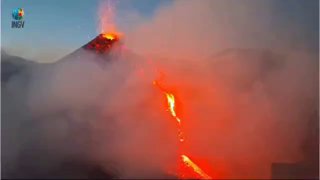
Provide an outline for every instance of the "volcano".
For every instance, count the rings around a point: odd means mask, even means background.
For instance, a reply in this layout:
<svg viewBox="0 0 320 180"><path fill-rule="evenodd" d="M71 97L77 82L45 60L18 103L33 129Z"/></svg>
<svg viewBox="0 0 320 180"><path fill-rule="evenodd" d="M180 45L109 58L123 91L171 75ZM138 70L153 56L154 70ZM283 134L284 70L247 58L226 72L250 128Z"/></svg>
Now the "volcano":
<svg viewBox="0 0 320 180"><path fill-rule="evenodd" d="M121 53L123 45L121 41L122 40L120 35L115 33L102 33L104 34L100 34L90 41L84 45L57 61L59 63L67 61L80 61L85 60L92 59L99 62L99 63L103 63L112 61L118 57Z"/></svg>
<svg viewBox="0 0 320 180"><path fill-rule="evenodd" d="M107 33L109 34L100 34L95 38L91 41L82 47L83 48L85 49L94 51L98 53L106 53L110 51L114 44L120 43L119 42L120 40L120 36L116 34L112 33Z"/></svg>

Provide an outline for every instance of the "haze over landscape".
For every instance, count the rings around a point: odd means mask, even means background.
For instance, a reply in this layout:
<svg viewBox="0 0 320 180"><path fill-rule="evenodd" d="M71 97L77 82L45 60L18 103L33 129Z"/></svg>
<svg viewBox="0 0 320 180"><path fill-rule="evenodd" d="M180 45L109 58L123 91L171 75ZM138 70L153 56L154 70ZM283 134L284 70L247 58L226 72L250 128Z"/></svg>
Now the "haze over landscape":
<svg viewBox="0 0 320 180"><path fill-rule="evenodd" d="M2 176L9 178L20 178L24 177L77 178L95 177L110 178L172 178L178 176L170 170L175 168L179 150L175 123L169 115L163 93L152 84L157 79L176 97L176 110L179 118L183 119L183 129L186 140L184 147L190 157L210 176L217 179L248 178L259 179L277 176L273 168L277 162L292 165L298 170L290 172L291 177L318 177L318 161L319 70L318 45L319 36L318 1L286 1L224 0L130 1L44 1L32 0L28 1L2 1L1 73L2 119ZM101 54L83 47L102 32L116 31L122 34L119 45L113 45L110 51ZM10 29L11 17L7 16L17 6L25 9L25 29Z"/></svg>

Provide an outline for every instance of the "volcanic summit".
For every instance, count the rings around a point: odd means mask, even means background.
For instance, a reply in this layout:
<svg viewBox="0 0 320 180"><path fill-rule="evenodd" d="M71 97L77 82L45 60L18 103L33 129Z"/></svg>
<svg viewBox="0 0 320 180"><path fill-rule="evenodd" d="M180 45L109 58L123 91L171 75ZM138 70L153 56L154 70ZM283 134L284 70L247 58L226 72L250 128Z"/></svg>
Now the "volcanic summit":
<svg viewBox="0 0 320 180"><path fill-rule="evenodd" d="M105 34L100 34L94 39L82 47L85 49L90 50L91 50L95 51L99 53L104 53L110 51L110 50L113 46L115 43L119 42L120 38L121 37L117 34L113 33L107 33Z"/></svg>
<svg viewBox="0 0 320 180"><path fill-rule="evenodd" d="M119 56L125 56L123 55L130 52L123 53L125 52L121 51L123 50L122 36L118 33L102 33L98 35L93 39L84 45L64 57L58 61L56 62L59 63L67 61L86 61L89 59L102 63L108 62L117 59L119 59Z"/></svg>

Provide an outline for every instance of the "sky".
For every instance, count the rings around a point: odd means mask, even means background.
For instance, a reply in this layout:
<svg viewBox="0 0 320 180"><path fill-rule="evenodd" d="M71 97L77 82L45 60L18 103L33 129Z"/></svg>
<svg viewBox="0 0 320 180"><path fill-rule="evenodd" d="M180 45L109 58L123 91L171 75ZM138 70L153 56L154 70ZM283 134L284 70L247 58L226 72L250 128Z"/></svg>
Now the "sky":
<svg viewBox="0 0 320 180"><path fill-rule="evenodd" d="M65 151L66 155L86 153L100 163L118 162L133 173L145 172L145 167L153 169L155 164L168 165L167 160L171 162L175 158L164 158L167 152L160 149L176 149L171 141L171 128L166 126L169 121L164 121L159 109L164 95L152 87L152 81L158 79L170 88L176 97L178 108L181 101L185 119L188 141L186 145L190 147L190 154L200 158L208 156L208 164L212 164L215 171L219 171L219 165L226 166L231 176L242 175L247 179L251 176L268 176L271 162L296 162L306 127L305 111L309 114L318 103L318 59L310 53L298 51L303 48L318 48L319 33L318 2L310 0L192 0L169 1L159 0L117 0L116 24L125 34L125 46L132 51L120 55L110 68L96 63L96 58L86 51L82 51L53 65L31 69L31 74L21 73L6 83L4 90L9 96L4 96L9 102L7 107L8 133L6 162L15 165L14 158L20 159L20 148L26 147L34 153L38 149L46 151L46 147L53 147L56 152ZM1 11L2 47L10 54L41 62L50 62L55 61L88 42L98 34L98 12L100 1L90 0L3 0ZM25 29L12 29L10 25L12 20L11 13L17 6L25 9ZM283 51L279 54L268 51L256 51L259 45L264 48L272 46L274 51L286 47L290 52ZM255 48L250 51L225 51L217 57L215 50L223 51L228 48L249 48ZM155 56L146 56L148 61L139 58L150 52ZM56 163L61 161L54 156L50 156ZM48 161L44 162L50 166L55 166ZM162 114L167 115L165 106ZM34 127L29 135L29 127ZM160 155L154 156L159 151Z"/></svg>
<svg viewBox="0 0 320 180"><path fill-rule="evenodd" d="M85 44L92 39L98 34L98 11L101 0L68 0L64 1L60 0L1 0L1 31L2 29L1 47L10 53L19 55L33 60L47 62L56 60L78 48ZM272 5L273 16L269 18L270 24L279 30L284 23L290 23L303 28L303 32L299 30L296 32L305 34L302 37L308 41L312 40L319 31L317 20L315 14L318 15L318 11L313 7L318 5L317 1L309 0L310 1L296 0L269 0ZM172 5L174 0L109 0L116 2L117 21L117 25L129 29L134 27L134 17L126 18L128 14L135 15L148 19L152 18L156 11L162 7ZM18 7L24 8L25 14L25 27L22 29L11 29L11 23L12 19L11 14L13 9ZM317 44L317 40L307 44Z"/></svg>
<svg viewBox="0 0 320 180"><path fill-rule="evenodd" d="M27 49L30 51L30 49L36 53L42 53L47 54L48 47L51 47L53 51L56 50L63 52L59 54L64 54L76 49L95 37L97 34L98 21L97 16L100 0L86 0L82 1L76 0L68 0L64 1L60 0L2 0L1 16L2 36L2 47L11 52L15 52L19 51L18 54L27 54L23 51ZM149 18L160 5L172 2L169 0L127 0L123 1L117 0L110 0L116 2L116 8L119 13L126 11L136 11L141 15ZM25 22L25 27L22 29L12 29L11 24L12 18L11 14L13 9L18 7L24 8L25 14L24 18ZM55 52L52 56L56 56Z"/></svg>

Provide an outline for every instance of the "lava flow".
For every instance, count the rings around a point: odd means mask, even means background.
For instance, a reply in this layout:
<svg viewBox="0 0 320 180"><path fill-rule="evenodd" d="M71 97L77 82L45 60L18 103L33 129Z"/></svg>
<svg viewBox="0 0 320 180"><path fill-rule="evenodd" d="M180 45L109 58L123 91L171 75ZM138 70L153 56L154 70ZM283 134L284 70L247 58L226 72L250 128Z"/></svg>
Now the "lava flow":
<svg viewBox="0 0 320 180"><path fill-rule="evenodd" d="M154 81L153 84L157 86L165 95L167 100L168 105L168 109L171 115L176 121L178 125L178 135L180 143L180 151L181 151L180 155L180 159L182 163L181 166L183 166L189 168L195 173L197 177L195 178L204 179L212 179L212 177L211 177L204 172L201 168L190 159L187 155L183 154L185 151L183 147L184 138L182 128L182 123L181 119L177 116L175 104L175 98L174 94L166 90L162 87L158 81ZM191 177L186 177L185 173L181 170L180 171L182 172L179 172L180 179L184 178L188 178L189 179ZM183 169L183 167L182 167L178 169Z"/></svg>
<svg viewBox="0 0 320 180"><path fill-rule="evenodd" d="M158 81L153 81L153 84L157 86L165 95L167 100L168 105L168 109L172 117L176 120L177 124L178 132L180 156L179 157L179 164L182 168L179 167L180 172L178 172L180 179L185 178L191 178L186 176L186 172L181 169L186 168L191 169L194 174L195 178L200 179L213 179L208 175L184 153L185 151L183 147L183 144L185 140L184 135L182 129L182 123L181 119L177 116L175 104L175 95L162 87L160 85ZM100 20L100 30L101 34L92 42L85 46L86 49L93 49L98 52L103 53L110 50L113 44L119 41L121 34L117 33L107 33L107 29L112 32L117 32L114 23L114 9L112 5L108 2L110 4L105 4L101 6L99 13Z"/></svg>

